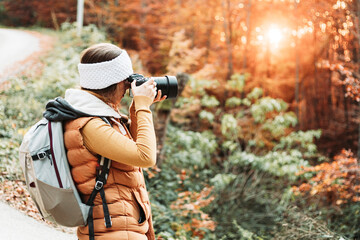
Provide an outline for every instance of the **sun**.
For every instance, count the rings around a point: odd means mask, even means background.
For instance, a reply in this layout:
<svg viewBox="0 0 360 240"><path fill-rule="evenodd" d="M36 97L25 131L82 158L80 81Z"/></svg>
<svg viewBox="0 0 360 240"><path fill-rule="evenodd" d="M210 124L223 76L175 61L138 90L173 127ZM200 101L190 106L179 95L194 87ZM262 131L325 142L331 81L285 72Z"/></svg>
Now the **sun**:
<svg viewBox="0 0 360 240"><path fill-rule="evenodd" d="M266 35L268 40L273 46L278 47L278 46L281 41L283 37L281 30L276 26L271 26L268 30Z"/></svg>

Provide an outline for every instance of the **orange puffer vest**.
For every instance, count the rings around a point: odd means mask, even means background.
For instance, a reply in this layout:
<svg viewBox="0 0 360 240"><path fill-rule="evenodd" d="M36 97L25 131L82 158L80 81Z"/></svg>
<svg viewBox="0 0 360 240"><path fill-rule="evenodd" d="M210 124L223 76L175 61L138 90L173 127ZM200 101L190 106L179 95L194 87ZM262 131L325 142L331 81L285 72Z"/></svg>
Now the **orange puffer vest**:
<svg viewBox="0 0 360 240"><path fill-rule="evenodd" d="M151 210L142 170L141 168L127 165L112 161L107 183L104 187L106 199L108 206L112 222L112 228L105 228L103 208L101 198L99 194L95 197L93 211L95 240L108 240L112 239L121 240L154 240L155 238L151 218ZM72 175L77 188L80 193L83 202L87 201L95 185L96 169L98 162L97 156L93 155L84 145L82 136L80 130L93 117L83 117L66 123L65 128L64 139L69 163L72 168ZM89 235L88 226L83 227L79 227L77 233L79 240L89 240ZM145 219L139 221L142 215L145 215ZM118 127L114 125L114 129L119 131Z"/></svg>

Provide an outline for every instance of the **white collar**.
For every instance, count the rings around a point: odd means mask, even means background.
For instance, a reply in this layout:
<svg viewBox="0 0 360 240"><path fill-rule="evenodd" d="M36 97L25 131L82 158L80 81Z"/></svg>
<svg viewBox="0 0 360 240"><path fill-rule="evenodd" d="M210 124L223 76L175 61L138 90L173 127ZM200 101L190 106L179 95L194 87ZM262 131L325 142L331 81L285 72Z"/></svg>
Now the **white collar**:
<svg viewBox="0 0 360 240"><path fill-rule="evenodd" d="M73 107L78 110L93 116L104 116L109 117L120 118L120 115L112 108L107 104L95 96L90 93L87 92L79 89L68 89L65 93L65 100Z"/></svg>

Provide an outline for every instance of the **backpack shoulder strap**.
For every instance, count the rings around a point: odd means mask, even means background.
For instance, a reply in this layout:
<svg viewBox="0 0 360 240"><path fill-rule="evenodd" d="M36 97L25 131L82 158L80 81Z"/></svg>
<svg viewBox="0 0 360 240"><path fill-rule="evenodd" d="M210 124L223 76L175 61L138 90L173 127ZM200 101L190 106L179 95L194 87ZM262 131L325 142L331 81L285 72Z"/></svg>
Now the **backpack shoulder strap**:
<svg viewBox="0 0 360 240"><path fill-rule="evenodd" d="M111 160L102 156L99 155L98 159L98 163L96 181L94 188L86 204L90 206L88 218L89 240L94 240L95 239L94 234L93 211L94 201L98 193L100 193L100 194L102 201L103 208L106 228L110 228L112 225L111 217L108 208L106 201L104 187L105 183L106 184L111 164ZM100 117L101 119L111 126L113 126L112 125L108 119L104 117Z"/></svg>

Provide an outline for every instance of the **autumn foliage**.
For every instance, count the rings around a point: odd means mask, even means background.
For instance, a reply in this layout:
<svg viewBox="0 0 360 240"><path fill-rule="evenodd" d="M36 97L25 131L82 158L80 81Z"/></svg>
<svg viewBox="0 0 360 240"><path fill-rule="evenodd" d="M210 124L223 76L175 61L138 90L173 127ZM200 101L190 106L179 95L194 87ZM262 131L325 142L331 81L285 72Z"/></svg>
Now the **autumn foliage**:
<svg viewBox="0 0 360 240"><path fill-rule="evenodd" d="M345 86L346 93L345 95L357 101L358 102L360 102L360 74L348 67L347 67L340 63L334 64L330 64L329 61L324 61L320 63L319 64L319 68L326 69L332 71L336 71L340 75L338 80L339 84Z"/></svg>
<svg viewBox="0 0 360 240"><path fill-rule="evenodd" d="M359 2L351 0L319 0L315 1L271 0L266 1L254 0L239 1L235 0L163 0L159 1L149 0L85 0L84 25L93 24L106 31L110 39L123 48L136 51L143 70L152 75L173 74L180 72L194 73L199 79L212 78L227 81L233 73L251 73L251 86L261 87L266 95L276 98L280 98L291 105L299 120L299 129L303 130L320 128L324 130L323 138L332 140L327 142L320 141L319 147L336 155L343 147L356 148L357 135L348 133L355 132L357 104L353 99L359 102L359 67L360 57ZM58 29L64 21L75 22L77 0L54 1L36 0L32 1L16 0L3 0L0 4L0 15L4 14L2 23L22 26L34 24ZM345 138L348 146L339 146L336 140L338 136Z"/></svg>
<svg viewBox="0 0 360 240"><path fill-rule="evenodd" d="M202 209L210 204L214 200L214 196L209 195L212 193L213 187L206 187L200 193L195 193L188 191L183 192L179 193L178 198L171 206L171 208L177 211L183 217L190 218L189 222L182 226L186 231L192 232L192 237L199 237L201 240L204 236L204 229L208 229L214 232L216 224L209 216L209 215L203 212Z"/></svg>
<svg viewBox="0 0 360 240"><path fill-rule="evenodd" d="M316 175L307 182L302 184L298 187L294 186L292 189L295 194L305 196L322 198L328 205L340 205L352 202L360 202L360 166L358 160L350 150L343 150L340 154L335 157L333 162L327 162L311 167L306 167L298 174L301 175L308 173L313 173Z"/></svg>
<svg viewBox="0 0 360 240"><path fill-rule="evenodd" d="M49 0L51 1L43 0L36 0L28 1L24 0L18 1L13 1L5 0L3 4L5 11L6 9L7 17L4 23L15 25L26 26L30 26L36 24L43 26L59 29L59 27L63 22L68 21L74 21L76 18L76 0L65 0L61 1Z"/></svg>
<svg viewBox="0 0 360 240"><path fill-rule="evenodd" d="M188 74L189 81L177 102L157 104L153 112L166 111L170 116L162 127L169 132L160 149L166 159L157 167L144 170L152 202L152 208L158 239L195 239L252 239L273 236L275 229L288 229L287 233L279 231L277 239L296 239L288 236L304 236L297 239L312 239L323 238L331 234L331 230L319 227L316 235L311 235L312 226L317 226L317 214L330 223L329 227L343 236L356 239L360 238L359 224L360 178L359 156L355 157L354 153L359 145L360 57L360 1L350 0L154 0L85 0L83 36L77 37L76 26L72 24L76 17L76 0L57 1L53 0L0 0L0 23L11 26L42 26L58 29L57 34L64 36L66 40L46 63L45 77L31 78L36 88L25 87L21 78L6 95L0 95L0 147L0 167L6 168L17 156L16 144L21 140L13 138L33 123L45 101L60 94L77 81L75 57L85 45L103 41L111 41L130 52L135 70L148 75L174 75L180 72ZM33 208L25 204L28 197L19 182L5 182L0 186L6 202L19 201L19 208ZM294 211L300 214L290 217L292 208L282 208L287 204L297 204L301 201L305 202L301 209ZM41 84L43 91L25 110L18 102L30 101L39 90ZM8 174L0 168L0 178L5 180ZM333 209L342 209L334 214ZM290 235L297 231L302 234ZM287 191L293 184L292 191ZM324 218L331 215L330 220Z"/></svg>

